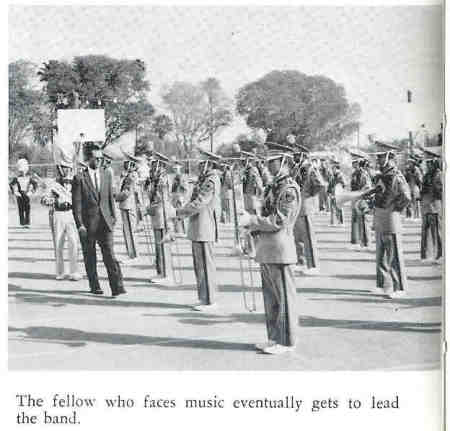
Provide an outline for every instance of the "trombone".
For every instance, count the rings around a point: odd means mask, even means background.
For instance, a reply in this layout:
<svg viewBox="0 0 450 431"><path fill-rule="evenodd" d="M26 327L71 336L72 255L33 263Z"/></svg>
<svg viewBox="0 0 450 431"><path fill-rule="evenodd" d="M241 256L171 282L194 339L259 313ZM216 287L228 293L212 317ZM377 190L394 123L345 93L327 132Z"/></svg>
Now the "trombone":
<svg viewBox="0 0 450 431"><path fill-rule="evenodd" d="M142 222L144 235L148 253L149 255L150 265L154 264L153 258L154 254L153 243L152 232L150 218L146 210L147 206L145 202L145 195L144 186L142 182L138 188L140 200L144 209L141 211L142 215Z"/></svg>
<svg viewBox="0 0 450 431"><path fill-rule="evenodd" d="M241 281L244 307L247 311L252 312L256 311L256 292L253 274L253 264L252 257L249 252L250 251L245 244L251 243L254 239L250 236L250 232L245 232L243 236L239 229L238 215L236 193L236 185L234 179L234 170L233 168L231 174L232 184L233 212L234 230L234 238L235 242L233 255L237 254L239 263L240 275ZM250 282L249 284L246 283L244 269L244 265L243 261L245 255L246 259L247 265L247 271L249 272ZM251 303L247 298L248 290L250 290L251 294Z"/></svg>

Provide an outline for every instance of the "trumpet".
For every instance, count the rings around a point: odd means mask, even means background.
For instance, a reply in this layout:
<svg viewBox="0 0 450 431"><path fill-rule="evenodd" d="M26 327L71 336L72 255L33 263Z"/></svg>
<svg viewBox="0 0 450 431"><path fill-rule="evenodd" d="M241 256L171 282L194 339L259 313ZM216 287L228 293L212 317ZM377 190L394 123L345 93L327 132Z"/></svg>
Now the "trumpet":
<svg viewBox="0 0 450 431"><path fill-rule="evenodd" d="M355 201L359 199L366 198L377 192L378 187L374 187L370 189L366 190L352 191L345 191L340 183L336 186L335 192L336 206L340 208L346 203Z"/></svg>

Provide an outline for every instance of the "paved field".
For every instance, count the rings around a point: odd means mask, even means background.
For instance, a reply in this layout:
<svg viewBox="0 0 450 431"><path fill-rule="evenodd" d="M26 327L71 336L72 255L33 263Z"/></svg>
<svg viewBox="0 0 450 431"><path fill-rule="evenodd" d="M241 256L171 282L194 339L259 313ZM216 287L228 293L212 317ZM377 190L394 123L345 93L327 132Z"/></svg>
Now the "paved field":
<svg viewBox="0 0 450 431"><path fill-rule="evenodd" d="M322 271L320 276L297 278L299 320L298 325L299 342L295 353L277 357L256 353L252 344L266 340L261 292L256 292L257 312L251 313L244 309L238 258L228 256L232 242L231 226L220 225L221 240L216 249L220 288L218 296L220 307L214 314L201 314L188 307L197 300L189 241L179 240L179 252L175 256L176 268L181 270L183 283L174 287L151 286L147 281L156 272L148 264L149 260L143 236L140 245L145 254L142 265L123 268L127 294L110 300L105 268L101 264L99 270L106 296L98 297L89 294L87 280L58 282L54 278L54 257L46 210L36 206L32 212L33 225L31 230L19 229L15 209L9 209L9 369L84 370L408 370L435 368L439 367L441 327L441 268L420 262L419 254L419 224L406 223L404 231L404 248L409 281L408 297L391 301L371 292L375 282L374 252L348 251L349 239L348 214L345 228L328 227L329 216L321 215L315 217ZM124 256L124 245L119 226L116 232L116 250L119 257ZM256 285L260 283L259 271L255 268Z"/></svg>

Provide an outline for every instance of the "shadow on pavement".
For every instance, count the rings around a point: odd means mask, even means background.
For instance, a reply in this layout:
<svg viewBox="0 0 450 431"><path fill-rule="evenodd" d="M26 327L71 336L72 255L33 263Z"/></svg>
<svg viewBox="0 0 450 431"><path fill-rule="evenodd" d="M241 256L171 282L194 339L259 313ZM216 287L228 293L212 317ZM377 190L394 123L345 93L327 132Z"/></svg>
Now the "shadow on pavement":
<svg viewBox="0 0 450 431"><path fill-rule="evenodd" d="M396 304L400 305L404 305L399 309L406 309L424 307L440 307L442 304L442 299L439 295L438 297L409 298L404 298L390 299L386 297L376 297L366 298L362 297L358 298L312 298L311 301L325 301L329 300L347 302L370 303Z"/></svg>
<svg viewBox="0 0 450 431"><path fill-rule="evenodd" d="M61 341L66 342L69 347L73 347L73 341L86 343L90 342L95 343L104 343L114 345L148 345L163 346L206 349L215 350L225 350L254 351L254 346L248 343L228 342L195 338L197 339L146 336L122 333L110 333L90 332L69 328L38 326L33 326L24 328L9 327L7 331L25 333L27 337L35 339L46 340L49 342L57 342L59 345Z"/></svg>
<svg viewBox="0 0 450 431"><path fill-rule="evenodd" d="M335 319L323 319L310 316L304 316L299 318L299 326L306 327L332 327L340 329L361 329L366 330L389 331L411 332L426 333L438 333L442 331L440 330L441 322L420 323L418 322L384 321L345 320Z"/></svg>
<svg viewBox="0 0 450 431"><path fill-rule="evenodd" d="M303 294L312 294L310 293L316 294L316 293L328 295L364 295L369 294L372 292L369 290L343 289L323 288L297 288L296 291Z"/></svg>

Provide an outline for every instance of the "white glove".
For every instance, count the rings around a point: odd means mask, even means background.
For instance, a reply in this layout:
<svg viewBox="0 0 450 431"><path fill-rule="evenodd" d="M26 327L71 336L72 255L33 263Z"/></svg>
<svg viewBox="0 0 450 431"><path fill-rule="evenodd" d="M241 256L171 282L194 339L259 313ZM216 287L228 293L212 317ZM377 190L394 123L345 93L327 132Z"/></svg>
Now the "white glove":
<svg viewBox="0 0 450 431"><path fill-rule="evenodd" d="M238 220L239 222L239 226L248 226L251 222L252 215L245 211L244 210L242 214L239 214Z"/></svg>
<svg viewBox="0 0 450 431"><path fill-rule="evenodd" d="M17 191L15 191L14 194L16 197L21 197L21 193Z"/></svg>

